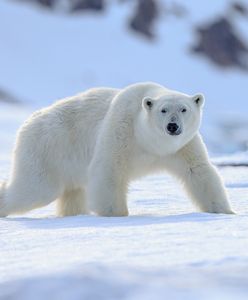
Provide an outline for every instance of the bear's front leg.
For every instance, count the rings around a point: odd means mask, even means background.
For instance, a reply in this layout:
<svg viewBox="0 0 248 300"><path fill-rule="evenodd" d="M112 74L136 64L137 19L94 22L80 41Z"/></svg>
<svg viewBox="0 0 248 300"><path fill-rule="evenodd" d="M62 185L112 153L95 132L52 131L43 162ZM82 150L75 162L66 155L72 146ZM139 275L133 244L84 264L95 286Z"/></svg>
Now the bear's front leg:
<svg viewBox="0 0 248 300"><path fill-rule="evenodd" d="M234 213L231 208L228 199L225 189L219 174L217 172L216 168L210 164L205 164L194 167L190 167L188 175L185 179L184 184L186 190L188 194L195 204L199 207L201 211L212 213L221 213L230 214Z"/></svg>
<svg viewBox="0 0 248 300"><path fill-rule="evenodd" d="M221 213L230 214L234 213L231 208L229 203L227 194L222 180L216 168L211 163L208 158L208 155L204 144L200 136L198 135L193 138L194 139L169 160L169 169L182 181L187 193L196 206L198 206L201 211L212 213Z"/></svg>
<svg viewBox="0 0 248 300"><path fill-rule="evenodd" d="M121 175L117 173L110 169L106 165L106 168L97 166L93 164L89 173L88 183L87 190L87 194L88 202L90 210L100 216L116 216L128 216L128 211L126 198L127 190L127 186L125 182L121 179Z"/></svg>

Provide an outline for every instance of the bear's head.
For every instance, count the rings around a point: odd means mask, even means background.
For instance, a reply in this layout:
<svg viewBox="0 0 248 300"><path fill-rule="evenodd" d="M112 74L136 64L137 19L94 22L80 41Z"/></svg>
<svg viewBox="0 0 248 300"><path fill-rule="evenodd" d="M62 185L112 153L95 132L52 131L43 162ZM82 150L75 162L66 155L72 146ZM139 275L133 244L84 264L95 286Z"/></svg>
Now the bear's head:
<svg viewBox="0 0 248 300"><path fill-rule="evenodd" d="M145 96L142 100L142 106L140 112L136 133L136 137L144 146L149 148L150 151L160 155L173 153L177 151L189 142L195 135L198 132L201 120L201 114L204 101L204 96L201 94L197 94L193 96L188 96L188 95L168 90L166 93L158 96Z"/></svg>

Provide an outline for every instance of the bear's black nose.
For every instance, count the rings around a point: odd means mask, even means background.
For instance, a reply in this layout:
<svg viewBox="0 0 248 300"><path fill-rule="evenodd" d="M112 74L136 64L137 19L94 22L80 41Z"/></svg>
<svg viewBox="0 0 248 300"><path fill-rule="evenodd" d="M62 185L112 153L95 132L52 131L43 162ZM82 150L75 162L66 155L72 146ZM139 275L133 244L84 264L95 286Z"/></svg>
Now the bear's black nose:
<svg viewBox="0 0 248 300"><path fill-rule="evenodd" d="M179 126L175 123L170 123L167 125L167 129L169 133L174 133L178 130Z"/></svg>

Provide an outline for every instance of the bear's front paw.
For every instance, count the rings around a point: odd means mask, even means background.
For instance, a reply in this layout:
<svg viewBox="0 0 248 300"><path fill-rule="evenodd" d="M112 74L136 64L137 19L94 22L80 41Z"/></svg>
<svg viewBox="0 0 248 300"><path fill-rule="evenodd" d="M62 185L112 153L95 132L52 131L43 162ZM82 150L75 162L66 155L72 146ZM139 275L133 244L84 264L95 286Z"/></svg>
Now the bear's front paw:
<svg viewBox="0 0 248 300"><path fill-rule="evenodd" d="M231 214L236 214L236 212L235 212L231 209L222 209L224 210L214 211L214 213Z"/></svg>
<svg viewBox="0 0 248 300"><path fill-rule="evenodd" d="M211 206L213 207L210 207L202 210L204 211L204 212L220 214L236 214L231 208L221 207Z"/></svg>

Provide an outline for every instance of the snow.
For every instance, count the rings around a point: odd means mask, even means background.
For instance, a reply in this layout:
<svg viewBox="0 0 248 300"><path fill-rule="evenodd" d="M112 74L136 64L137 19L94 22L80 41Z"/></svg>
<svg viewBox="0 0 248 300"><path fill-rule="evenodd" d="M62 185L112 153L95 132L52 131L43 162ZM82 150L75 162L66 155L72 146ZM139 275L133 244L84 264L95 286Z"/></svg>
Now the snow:
<svg viewBox="0 0 248 300"><path fill-rule="evenodd" d="M217 157L214 158L213 161L216 164L220 166L225 166L229 165L236 166L248 166L248 152L246 151L244 152L237 152L231 155L224 155Z"/></svg>
<svg viewBox="0 0 248 300"><path fill-rule="evenodd" d="M46 277L40 277L26 281L25 280L11 285L5 285L0 293L3 295L1 299L6 299L10 294L15 296L18 295L18 299L58 299L104 299L108 300L115 299L141 300L160 299L211 299L215 300L224 299L247 299L247 280L243 280L242 273L248 270L241 265L234 262L236 260L229 259L229 269L225 265L226 261L223 261L204 269L203 271L201 267L176 268L173 270L142 270L135 268L110 268L93 265L84 267L84 270L77 273L71 272L64 274L55 275ZM218 273L220 267L222 268L223 274ZM206 276L209 280L206 283ZM30 290L30 285L34 288Z"/></svg>
<svg viewBox="0 0 248 300"><path fill-rule="evenodd" d="M54 204L22 215L0 219L0 299L68 299L72 300L83 299L162 299L166 297L173 299L246 299L248 290L248 278L247 274L248 260L247 252L248 240L247 236L248 210L246 195L248 191L248 173L246 168L225 167L221 168L233 207L238 215L219 215L196 212L175 180L167 175L151 176L131 184L129 192L129 200L130 216L123 218L108 218L92 216L83 216L60 218L55 217ZM0 179L7 178L10 162L10 154L16 130L30 112L26 107L18 108L8 105L0 105L0 138L1 142L0 157Z"/></svg>

